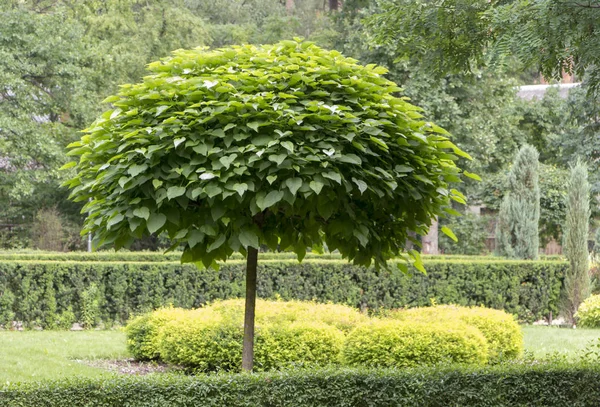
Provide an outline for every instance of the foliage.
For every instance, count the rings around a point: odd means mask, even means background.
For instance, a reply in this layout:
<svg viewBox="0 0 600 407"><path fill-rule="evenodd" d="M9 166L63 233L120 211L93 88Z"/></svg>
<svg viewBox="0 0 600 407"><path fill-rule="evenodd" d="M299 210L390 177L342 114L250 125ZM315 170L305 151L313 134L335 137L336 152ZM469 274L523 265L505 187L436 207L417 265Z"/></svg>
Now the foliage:
<svg viewBox="0 0 600 407"><path fill-rule="evenodd" d="M305 364L314 366L340 363L340 355L344 341L344 333L336 325L343 322L349 314L353 314L354 324L361 319L358 312L347 307L297 302L277 302L257 301L257 327L255 351L255 367L259 370L270 370L292 365ZM239 371L241 366L241 354L243 330L243 300L221 302L194 311L180 311L176 318L170 321L154 332L158 353L161 360L198 372L221 370L230 371ZM135 342L136 337L128 337L128 342Z"/></svg>
<svg viewBox="0 0 600 407"><path fill-rule="evenodd" d="M489 258L482 260L469 259L447 260L426 260L424 264L428 273L424 275L411 268L412 277L402 273L352 266L340 260L324 261L314 260L299 264L290 259L265 261L259 266L258 297L307 300L346 304L357 309L370 310L423 306L429 305L432 298L441 304L455 304L467 306L484 306L504 310L519 317L523 321L536 321L552 312L557 315L563 277L569 264L560 261L519 262ZM54 326L56 319L66 311L74 312L77 321L82 322L82 300L80 293L92 283L96 284L101 295L99 301L99 318L105 325L124 324L131 316L172 304L177 307L195 308L218 299L243 297L245 265L240 261L231 261L221 266L220 271L198 270L194 265L181 265L176 263L39 261L0 261L0 297L4 304L1 324L9 323L12 317L32 327L36 320L45 328Z"/></svg>
<svg viewBox="0 0 600 407"><path fill-rule="evenodd" d="M445 254L476 255L480 255L487 252L486 242L489 236L490 216L478 215L468 212L461 216L452 219L443 225L450 228L458 239L456 242L450 238L444 235L440 235L439 242L440 251Z"/></svg>
<svg viewBox="0 0 600 407"><path fill-rule="evenodd" d="M566 207L565 203L566 193L566 186L568 178L568 171L554 166L540 164L539 169L540 205L540 241L545 244L552 239L562 241L562 229L566 215ZM508 171L484 177L483 181L480 185L479 189L473 198L481 201L488 208L492 210L499 211L501 204L508 189Z"/></svg>
<svg viewBox="0 0 600 407"><path fill-rule="evenodd" d="M592 328L596 328L600 327L600 295L592 295L583 301L578 308L577 312L574 316L577 323L580 327Z"/></svg>
<svg viewBox="0 0 600 407"><path fill-rule="evenodd" d="M567 405L595 407L600 396L597 384L600 379L599 365L567 363L552 363L514 365L479 368L403 369L357 369L295 370L252 374L226 374L188 377L179 375L109 376L98 379L82 379L3 384L0 390L0 404L26 407L43 406L53 407L64 406L81 407L89 405L104 407L127 404L142 407L157 407L166 405L219 407L230 406L268 406L326 407L337 405L358 405L367 399L372 406L416 406L431 407L450 404L465 407L499 407L530 406L561 407Z"/></svg>
<svg viewBox="0 0 600 407"><path fill-rule="evenodd" d="M518 152L508 177L508 190L500 209L499 220L497 230L497 248L498 254L513 258L538 259L539 241L540 193L538 179L538 152L533 146L525 145Z"/></svg>
<svg viewBox="0 0 600 407"><path fill-rule="evenodd" d="M100 319L100 293L97 284L91 283L81 294L81 321L85 329L86 328L92 328L96 326Z"/></svg>
<svg viewBox="0 0 600 407"><path fill-rule="evenodd" d="M177 245L185 245L182 261L202 261L206 267L235 253L265 244L272 249L293 249L301 260L309 247L336 249L357 264L381 264L404 248L409 231L424 231L452 198L463 202L460 192L447 189L449 181L459 181L455 158L446 148L463 155L444 135L444 130L419 120L417 108L391 95L398 87L380 76L386 70L372 66L363 67L335 52L327 52L307 42L284 41L271 47L248 46L212 51L176 51L174 56L149 66L153 75L147 76L142 84L124 87L119 95L107 99L115 105L91 126L81 141L72 144L70 154L79 157L75 177L66 183L73 189L72 197L80 202L90 199L85 231L94 233L97 244L115 244L118 249L145 234L167 231Z"/></svg>
<svg viewBox="0 0 600 407"><path fill-rule="evenodd" d="M441 0L433 4L416 0L379 0L380 12L368 19L368 26L378 42L393 45L396 56L400 58L418 58L432 72L443 75L449 72L466 71L484 62L500 64L506 63L509 56L518 60L526 66L536 67L547 78L560 78L564 71L574 73L582 78L587 72L592 89L600 86L600 62L598 48L598 34L595 29L600 21L596 2L578 4L563 0L551 0L529 1L525 0L503 1Z"/></svg>
<svg viewBox="0 0 600 407"><path fill-rule="evenodd" d="M581 303L591 294L591 283L589 271L589 254L588 245L590 214L590 186L588 182L587 166L579 161L572 167L568 185L567 183L568 193L566 201L567 213L565 224L564 251L570 265L564 280L565 303L563 309L570 321L574 323L574 316Z"/></svg>
<svg viewBox="0 0 600 407"><path fill-rule="evenodd" d="M420 365L431 365L447 363L456 363L482 365L487 362L488 350L487 342L479 330L473 327L455 322L451 323L428 323L408 321L386 320L376 320L358 327L349 334L344 347L344 362L351 366L388 367L408 367Z"/></svg>
<svg viewBox="0 0 600 407"><path fill-rule="evenodd" d="M63 251L63 236L62 223L58 212L55 208L39 210L38 212L33 227L32 234L33 244L35 248L43 250L56 251Z"/></svg>
<svg viewBox="0 0 600 407"><path fill-rule="evenodd" d="M180 308L168 307L160 308L155 311L136 316L128 322L124 329L127 335L127 349L136 360L153 360L158 359L160 355L157 340L160 329L169 322L184 317L189 313Z"/></svg>
<svg viewBox="0 0 600 407"><path fill-rule="evenodd" d="M477 328L486 339L489 351L487 357L490 362L495 362L520 357L523 351L523 335L520 327L514 317L503 311L480 307L461 307L453 305L447 306L438 306L419 308L403 309L393 312L385 313L386 317L402 321L417 322L451 323L455 321Z"/></svg>

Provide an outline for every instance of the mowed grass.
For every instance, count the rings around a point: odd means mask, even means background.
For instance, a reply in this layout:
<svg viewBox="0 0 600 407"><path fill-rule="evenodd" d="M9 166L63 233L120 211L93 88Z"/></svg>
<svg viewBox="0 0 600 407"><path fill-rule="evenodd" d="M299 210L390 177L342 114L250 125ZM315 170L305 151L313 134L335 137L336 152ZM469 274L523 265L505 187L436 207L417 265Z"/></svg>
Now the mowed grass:
<svg viewBox="0 0 600 407"><path fill-rule="evenodd" d="M88 331L72 332L50 331L33 331L15 332L5 331L0 333L0 383L54 379L66 377L94 377L113 374L104 369L88 366L81 360L114 359L122 359L131 357L127 351L125 333L118 331ZM572 329L549 327L523 326L525 349L539 359L556 352L573 355L586 348L590 343L600 338L600 329Z"/></svg>
<svg viewBox="0 0 600 407"><path fill-rule="evenodd" d="M523 326L524 342L525 351L532 353L535 358L542 358L551 354L556 353L566 354L570 356L574 356L594 342L599 343L600 333L600 329L574 329L553 327L537 326Z"/></svg>
<svg viewBox="0 0 600 407"><path fill-rule="evenodd" d="M0 383L52 379L56 379L64 377L95 377L111 374L105 370L88 366L79 360L108 359L121 359L130 357L126 349L126 340L124 332L114 331L25 331L19 332L5 331L0 333Z"/></svg>

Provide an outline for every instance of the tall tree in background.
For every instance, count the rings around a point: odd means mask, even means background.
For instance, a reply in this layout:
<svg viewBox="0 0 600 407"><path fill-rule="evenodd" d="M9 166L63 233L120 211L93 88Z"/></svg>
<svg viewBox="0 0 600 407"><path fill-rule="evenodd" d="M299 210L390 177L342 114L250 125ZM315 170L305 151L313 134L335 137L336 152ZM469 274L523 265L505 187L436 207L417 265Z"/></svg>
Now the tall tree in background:
<svg viewBox="0 0 600 407"><path fill-rule="evenodd" d="M539 155L538 151L530 145L525 145L518 152L510 172L508 181L509 189L500 208L499 222L497 229L497 250L498 254L509 257L528 259L538 259L539 241L540 193L538 176L539 166L538 161Z"/></svg>
<svg viewBox="0 0 600 407"><path fill-rule="evenodd" d="M567 209L566 213L564 241L564 251L569 263L569 269L564 280L564 305L563 310L571 322L574 323L574 316L579 306L591 293L591 284L589 270L588 236L589 232L590 206L590 186L588 182L588 173L586 165L579 160L572 168L567 186L568 192L566 203Z"/></svg>

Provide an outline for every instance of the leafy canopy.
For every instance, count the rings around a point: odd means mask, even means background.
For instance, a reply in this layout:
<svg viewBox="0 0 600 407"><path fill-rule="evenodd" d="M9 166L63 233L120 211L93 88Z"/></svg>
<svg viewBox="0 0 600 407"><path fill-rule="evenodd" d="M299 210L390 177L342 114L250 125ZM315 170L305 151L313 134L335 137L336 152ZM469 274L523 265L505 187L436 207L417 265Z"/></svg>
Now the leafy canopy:
<svg viewBox="0 0 600 407"><path fill-rule="evenodd" d="M460 182L457 155L468 156L450 142L446 131L421 119L418 108L392 94L401 90L384 76L386 69L372 65L363 66L335 51L326 51L309 42L283 41L278 44L258 47L249 45L213 50L202 48L175 51L173 56L148 65L151 73L142 83L123 86L119 94L105 100L114 106L91 125L79 142L73 143L69 154L80 159L65 166L75 167L77 175L67 182L75 201L90 201L83 210L89 213L83 233L94 232L96 245L113 244L118 248L128 245L134 237L166 231L176 246L184 245L183 261L215 265L235 252L246 253L247 248L266 245L273 250L293 250L301 261L308 246L319 251L324 245L358 264L384 265L404 249L410 232L425 233L434 215L443 215L451 199L463 202L462 194L449 188L449 182Z"/></svg>

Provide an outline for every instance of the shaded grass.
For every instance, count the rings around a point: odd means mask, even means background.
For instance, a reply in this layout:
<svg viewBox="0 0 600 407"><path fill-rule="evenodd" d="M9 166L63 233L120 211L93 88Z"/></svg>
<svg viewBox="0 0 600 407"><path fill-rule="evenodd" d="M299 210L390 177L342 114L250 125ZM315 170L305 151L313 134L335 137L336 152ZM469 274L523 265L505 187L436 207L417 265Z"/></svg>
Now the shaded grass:
<svg viewBox="0 0 600 407"><path fill-rule="evenodd" d="M34 331L12 332L0 332L0 383L50 379L56 379L64 377L96 377L110 374L106 370L92 367L77 361L79 359L119 359L129 357L126 347L125 333L118 331L81 331L75 332L65 331Z"/></svg>
<svg viewBox="0 0 600 407"><path fill-rule="evenodd" d="M600 336L600 329L576 329L540 326L523 326L524 342L525 350L532 353L535 358L542 358L556 352L570 356L575 356L587 347L593 342L597 343Z"/></svg>

